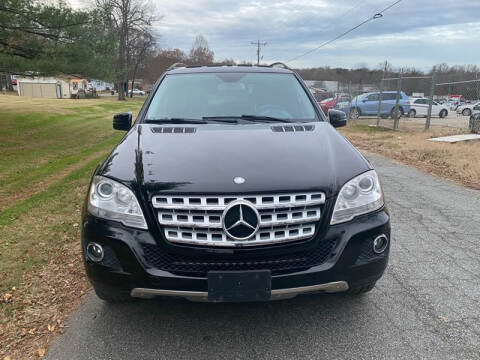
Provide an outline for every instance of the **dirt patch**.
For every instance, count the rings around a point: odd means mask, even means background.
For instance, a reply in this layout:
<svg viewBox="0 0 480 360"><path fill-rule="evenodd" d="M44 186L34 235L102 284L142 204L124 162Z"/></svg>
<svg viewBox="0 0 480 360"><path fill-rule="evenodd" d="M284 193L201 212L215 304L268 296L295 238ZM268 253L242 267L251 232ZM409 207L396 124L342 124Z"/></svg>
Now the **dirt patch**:
<svg viewBox="0 0 480 360"><path fill-rule="evenodd" d="M0 343L7 345L0 350L0 359L37 359L45 354L46 350L56 335L63 333L66 322L71 314L81 303L88 291L89 287L83 267L80 246L78 241L74 241L74 243L64 247L57 258L38 270L25 273L20 285L1 295L0 302L17 303L20 310L14 310L13 320L0 325Z"/></svg>
<svg viewBox="0 0 480 360"><path fill-rule="evenodd" d="M399 131L395 131L383 128L371 128L368 123L353 122L340 131L359 149L385 156L405 164L413 166L425 172L436 176L445 178L474 189L480 189L480 142L467 142L452 144L432 142L426 140L433 137L453 135L463 133L460 129L442 126L433 126L431 130L424 132L422 124L403 124Z"/></svg>

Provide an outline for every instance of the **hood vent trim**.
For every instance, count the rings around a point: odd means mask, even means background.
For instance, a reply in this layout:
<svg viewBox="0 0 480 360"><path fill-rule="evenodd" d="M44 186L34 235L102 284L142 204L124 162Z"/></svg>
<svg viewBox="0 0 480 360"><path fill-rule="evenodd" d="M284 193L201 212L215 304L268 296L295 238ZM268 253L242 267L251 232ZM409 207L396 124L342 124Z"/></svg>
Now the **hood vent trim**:
<svg viewBox="0 0 480 360"><path fill-rule="evenodd" d="M196 132L196 128L192 127L152 127L151 130L153 133L168 134L191 134Z"/></svg>
<svg viewBox="0 0 480 360"><path fill-rule="evenodd" d="M315 127L314 125L283 125L279 126L272 126L271 129L274 132L306 132L313 131Z"/></svg>

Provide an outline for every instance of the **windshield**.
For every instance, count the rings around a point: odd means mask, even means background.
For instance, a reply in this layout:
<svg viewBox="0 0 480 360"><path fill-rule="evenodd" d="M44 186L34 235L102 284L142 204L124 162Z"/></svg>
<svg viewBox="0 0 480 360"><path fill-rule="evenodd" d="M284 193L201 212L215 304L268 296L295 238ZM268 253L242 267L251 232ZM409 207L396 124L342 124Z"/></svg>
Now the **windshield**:
<svg viewBox="0 0 480 360"><path fill-rule="evenodd" d="M292 121L311 121L316 118L314 108L304 89L293 74L263 73L195 73L193 74L179 74L167 75L163 80L153 98L146 115L146 120L173 119L197 119L217 117L240 117L244 116L259 117L268 117Z"/></svg>

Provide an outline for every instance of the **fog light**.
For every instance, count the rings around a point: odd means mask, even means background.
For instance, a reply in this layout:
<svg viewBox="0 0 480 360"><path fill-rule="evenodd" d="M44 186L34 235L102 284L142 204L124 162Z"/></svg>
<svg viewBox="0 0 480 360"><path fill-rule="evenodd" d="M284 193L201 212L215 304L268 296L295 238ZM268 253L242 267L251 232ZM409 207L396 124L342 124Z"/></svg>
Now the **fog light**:
<svg viewBox="0 0 480 360"><path fill-rule="evenodd" d="M96 243L92 242L90 242L87 246L86 250L88 258L94 262L99 262L103 260L104 256L104 252L102 246Z"/></svg>
<svg viewBox="0 0 480 360"><path fill-rule="evenodd" d="M383 234L375 238L373 242L373 251L378 254L383 253L387 247L389 241L387 236Z"/></svg>

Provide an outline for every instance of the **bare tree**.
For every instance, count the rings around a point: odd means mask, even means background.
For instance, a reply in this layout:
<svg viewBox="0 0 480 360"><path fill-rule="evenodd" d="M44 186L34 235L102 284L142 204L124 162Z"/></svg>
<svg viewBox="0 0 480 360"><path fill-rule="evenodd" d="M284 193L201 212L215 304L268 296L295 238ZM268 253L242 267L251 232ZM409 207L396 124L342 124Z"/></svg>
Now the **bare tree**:
<svg viewBox="0 0 480 360"><path fill-rule="evenodd" d="M125 100L125 95L124 86L127 82L130 63L132 58L128 47L132 43L131 39L139 33L147 34L151 34L151 26L157 19L149 2L145 0L97 0L97 6L103 10L108 18L112 31L117 35L118 51L117 49L118 57L116 73L116 80L118 88L118 100Z"/></svg>
<svg viewBox="0 0 480 360"><path fill-rule="evenodd" d="M177 49L155 49L155 51L147 51L145 58L145 64L139 68L138 74L141 77L152 83L154 83L164 71L166 71L172 64L177 63L184 63L188 62L188 58L186 54L181 49L175 48Z"/></svg>
<svg viewBox="0 0 480 360"><path fill-rule="evenodd" d="M156 43L154 37L150 33L141 31L136 31L136 34L129 45L128 57L129 61L130 68L131 90L130 97L133 97L133 92L136 76L139 68L145 66L147 57L146 56L148 52L152 52Z"/></svg>
<svg viewBox="0 0 480 360"><path fill-rule="evenodd" d="M207 39L202 35L198 35L195 39L191 49L189 53L189 62L193 64L209 64L213 63L214 59L214 53L209 47Z"/></svg>

